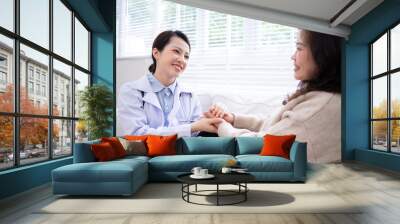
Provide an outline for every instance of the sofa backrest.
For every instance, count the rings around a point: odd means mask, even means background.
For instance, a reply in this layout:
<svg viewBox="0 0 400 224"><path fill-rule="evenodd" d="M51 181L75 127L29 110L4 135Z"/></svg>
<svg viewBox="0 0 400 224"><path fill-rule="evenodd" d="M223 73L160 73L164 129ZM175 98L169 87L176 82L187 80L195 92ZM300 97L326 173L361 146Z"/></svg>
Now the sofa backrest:
<svg viewBox="0 0 400 224"><path fill-rule="evenodd" d="M95 162L96 160L91 150L91 145L100 143L100 140L92 140L94 141L89 141L85 142L75 143L74 148L73 159L73 163L74 163Z"/></svg>
<svg viewBox="0 0 400 224"><path fill-rule="evenodd" d="M235 155L235 139L232 137L184 137L179 139L177 143L177 154L186 154L190 155L199 154L220 154Z"/></svg>
<svg viewBox="0 0 400 224"><path fill-rule="evenodd" d="M237 155L252 154L259 154L263 146L263 137L235 137L237 138L229 137L184 137L179 139L178 139L176 147L178 155L186 154L190 155L203 154L223 154L235 156ZM73 158L74 163L91 162L96 161L94 156L91 150L91 144L95 144L100 143L100 140L95 140L79 143L75 143L74 153ZM294 142L291 149L291 157L297 152L294 149L299 147L306 148L306 144L304 143Z"/></svg>
<svg viewBox="0 0 400 224"><path fill-rule="evenodd" d="M259 154L263 146L263 137L236 137L236 155L251 154Z"/></svg>

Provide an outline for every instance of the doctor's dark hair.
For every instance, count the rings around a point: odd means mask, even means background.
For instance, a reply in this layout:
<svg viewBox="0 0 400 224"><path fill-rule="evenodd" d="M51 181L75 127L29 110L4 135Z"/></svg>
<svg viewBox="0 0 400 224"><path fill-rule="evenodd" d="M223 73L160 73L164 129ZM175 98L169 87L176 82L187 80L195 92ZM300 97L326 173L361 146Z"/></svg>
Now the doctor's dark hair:
<svg viewBox="0 0 400 224"><path fill-rule="evenodd" d="M311 91L323 91L335 93L341 93L341 50L342 38L340 37L330 35L306 30L301 30L302 34L304 35L306 44L310 46L311 53L314 60L318 68L317 73L312 80L304 80L299 82L298 87L295 93L290 96L285 100L283 104L299 96Z"/></svg>
<svg viewBox="0 0 400 224"><path fill-rule="evenodd" d="M189 49L191 49L190 43L188 37L182 32L178 30L172 31L173 30L168 30L159 34L155 39L152 46L152 51L155 47L160 53L169 42L171 38L175 36L180 38L186 42L189 46ZM156 69L156 60L152 53L152 58L153 62L154 63L149 66L149 70L153 75Z"/></svg>

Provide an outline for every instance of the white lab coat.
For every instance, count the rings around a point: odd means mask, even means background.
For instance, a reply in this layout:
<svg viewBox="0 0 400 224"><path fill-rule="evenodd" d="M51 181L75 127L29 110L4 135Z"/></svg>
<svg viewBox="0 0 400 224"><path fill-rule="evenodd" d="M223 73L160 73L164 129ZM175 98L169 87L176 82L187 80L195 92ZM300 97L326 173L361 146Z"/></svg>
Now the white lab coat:
<svg viewBox="0 0 400 224"><path fill-rule="evenodd" d="M178 134L178 137L191 136L197 135L199 133L191 133L191 123L198 120L201 115L201 109L199 101L190 91L186 90L178 83L175 90L173 107L167 118L164 115L160 104L156 94L154 93L148 80L147 76L145 76L135 81L131 81L124 84L121 87L117 102L117 121L122 131L121 135L143 135L147 134L164 135L169 135ZM165 120L168 119L168 127L164 126Z"/></svg>

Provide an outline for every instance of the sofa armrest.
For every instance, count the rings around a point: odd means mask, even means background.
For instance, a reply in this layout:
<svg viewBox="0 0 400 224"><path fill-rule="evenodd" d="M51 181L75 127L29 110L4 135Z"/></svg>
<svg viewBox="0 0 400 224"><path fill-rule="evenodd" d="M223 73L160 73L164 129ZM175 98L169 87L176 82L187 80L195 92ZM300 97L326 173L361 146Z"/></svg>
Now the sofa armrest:
<svg viewBox="0 0 400 224"><path fill-rule="evenodd" d="M100 143L100 141L99 140L95 140L93 141L84 142L80 143L76 143L74 144L73 163L78 163L95 162L96 160L91 150L91 145L94 144Z"/></svg>
<svg viewBox="0 0 400 224"><path fill-rule="evenodd" d="M293 177L295 181L305 181L306 179L307 165L307 143L304 143L295 141L292 146L290 152L290 159L293 163L294 168L293 173Z"/></svg>

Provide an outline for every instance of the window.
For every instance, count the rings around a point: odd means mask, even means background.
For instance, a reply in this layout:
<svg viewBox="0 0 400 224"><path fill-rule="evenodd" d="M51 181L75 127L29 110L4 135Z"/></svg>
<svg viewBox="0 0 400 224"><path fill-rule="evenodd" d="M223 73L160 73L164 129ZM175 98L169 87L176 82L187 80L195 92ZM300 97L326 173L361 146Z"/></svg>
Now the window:
<svg viewBox="0 0 400 224"><path fill-rule="evenodd" d="M5 68L7 67L7 57L4 55L0 55L0 67Z"/></svg>
<svg viewBox="0 0 400 224"><path fill-rule="evenodd" d="M233 95L229 90L234 89L238 98L258 99L260 95L269 97L264 100L280 105L286 95L294 91L298 82L293 79L293 63L290 58L294 52L297 35L297 29L289 27L222 13L205 10L162 0L117 0L117 59L127 58L134 60L151 56L151 46L154 39L160 32L168 29L181 30L188 36L192 46L190 60L185 74L180 77L181 82L198 94L214 94Z"/></svg>
<svg viewBox="0 0 400 224"><path fill-rule="evenodd" d="M36 95L40 95L40 84L36 84Z"/></svg>
<svg viewBox="0 0 400 224"><path fill-rule="evenodd" d="M36 72L36 76L35 76L37 81L40 81L40 70L37 69Z"/></svg>
<svg viewBox="0 0 400 224"><path fill-rule="evenodd" d="M55 106L59 103L58 99L60 90L61 100L63 103L64 101L64 95L68 96L72 95L71 89L65 89L64 87L65 83L70 83L71 86L72 82L72 73L71 66L69 66L55 59L53 61L54 67L53 74L54 80L53 87L54 91L53 106ZM65 114L63 113L60 115L65 116L72 116L72 108L68 107ZM53 110L53 114L58 115L56 114L60 114L59 108L55 110ZM71 105L72 103L72 98L70 98L66 100L68 100L68 104Z"/></svg>
<svg viewBox="0 0 400 224"><path fill-rule="evenodd" d="M72 36L72 25L71 21L72 17L72 12L59 0L53 0L53 16L54 28L53 32L54 38L54 52L60 55L69 60L71 60Z"/></svg>
<svg viewBox="0 0 400 224"><path fill-rule="evenodd" d="M54 90L53 99L53 114L55 115L59 115L58 106L57 108L58 104L58 95L59 97L58 90L56 89Z"/></svg>
<svg viewBox="0 0 400 224"><path fill-rule="evenodd" d="M0 54L0 91L4 92L6 90L6 86L8 82L7 81L7 67L8 69L7 62L7 56L3 54Z"/></svg>
<svg viewBox="0 0 400 224"><path fill-rule="evenodd" d="M42 84L42 96L46 97L46 86L43 86Z"/></svg>
<svg viewBox="0 0 400 224"><path fill-rule="evenodd" d="M81 108L79 107L81 91L83 91L89 84L89 75L78 70L76 70L75 73L75 84L74 82L75 88L75 95L74 93L75 99L75 116L78 117L80 116L81 112Z"/></svg>
<svg viewBox="0 0 400 224"><path fill-rule="evenodd" d="M371 149L395 153L400 153L400 89L397 87L400 86L400 24L387 31L376 40L370 44L371 60L371 76L370 74L371 96Z"/></svg>
<svg viewBox="0 0 400 224"><path fill-rule="evenodd" d="M49 11L49 0L34 0L36 1L28 0L20 0L20 28L22 36L47 49L49 48L49 13L43 13Z"/></svg>
<svg viewBox="0 0 400 224"><path fill-rule="evenodd" d="M36 163L64 156L70 156L73 151L74 136L77 129L73 126L79 121L79 116L74 116L72 106L75 100L74 88L64 88L62 93L65 99L63 109L56 104L60 93L58 83L59 79L63 80L66 85L71 86L75 83L81 83L81 80L74 80L74 74L79 72L86 75L88 81L90 77L90 32L84 24L71 9L67 1L57 0L0 0L0 26L5 29L0 29L0 83L6 83L7 87L2 89L0 85L0 170L9 169L29 164ZM87 139L85 126L80 133L83 140ZM14 2L19 3L18 12L14 14ZM15 88L14 76L18 76L19 86ZM20 61L14 61L14 51ZM14 69L17 65L19 71L16 75ZM19 132L14 134L14 124ZM72 55L77 55L76 60L72 59ZM18 108L18 111L14 111L14 107ZM17 95L14 90L20 91ZM20 22L14 25L14 21ZM51 86L50 80L54 82Z"/></svg>
<svg viewBox="0 0 400 224"><path fill-rule="evenodd" d="M53 151L53 157L59 157L72 154L71 153L72 135L72 124L71 120L64 120L57 119L53 120L53 136L57 135L58 137L53 139L54 150Z"/></svg>
<svg viewBox="0 0 400 224"><path fill-rule="evenodd" d="M28 70L29 75L29 79L32 80L34 79L34 75L33 68L32 66L29 66L29 72Z"/></svg>
<svg viewBox="0 0 400 224"><path fill-rule="evenodd" d="M228 15L216 12L211 12L209 13L208 42L208 47L222 47L226 46L227 42L227 29L226 25L228 21L227 20Z"/></svg>
<svg viewBox="0 0 400 224"><path fill-rule="evenodd" d="M14 25L13 21L14 13L14 8L13 4L14 0L1 0L0 3L0 26L7 29L11 31L14 31Z"/></svg>
<svg viewBox="0 0 400 224"><path fill-rule="evenodd" d="M0 72L0 84L4 86L7 84L7 74L5 72L1 71Z"/></svg>
<svg viewBox="0 0 400 224"><path fill-rule="evenodd" d="M28 84L28 90L29 94L33 94L34 92L34 85L32 81L29 81Z"/></svg>
<svg viewBox="0 0 400 224"><path fill-rule="evenodd" d="M75 58L76 64L77 64L86 69L89 69L89 33L87 30L79 20L75 18L75 53Z"/></svg>
<svg viewBox="0 0 400 224"><path fill-rule="evenodd" d="M12 116L8 116L0 114L0 120L1 126L0 135L2 135L2 137L0 141L0 149L1 147L0 154L1 158L0 163L0 169L4 169L13 167L14 163L14 150L13 152L14 144L14 131L13 133L14 127L14 121Z"/></svg>
<svg viewBox="0 0 400 224"><path fill-rule="evenodd" d="M0 112L8 112L10 113L14 111L14 86L13 82L14 78L12 62L14 48L14 44L12 39L5 36L0 33L0 77L1 75L0 82ZM7 129L8 133L6 134L11 135L11 129ZM8 122L8 118L0 117L1 119L5 118ZM3 146L0 142L0 148ZM3 9L0 9L0 13L1 13ZM0 162L0 170L1 168L1 160ZM0 15L0 19L3 17ZM0 123L2 122L0 119ZM6 145L12 145L11 144Z"/></svg>

